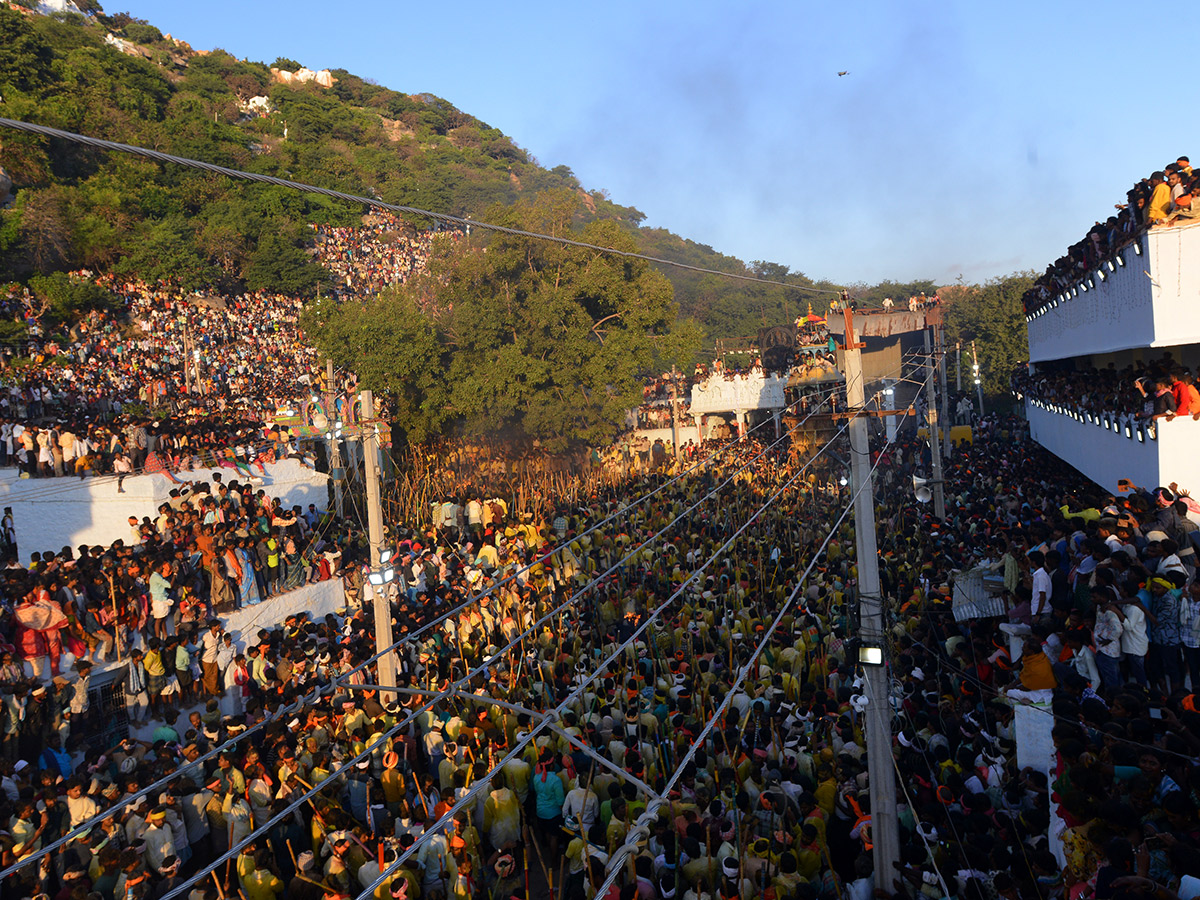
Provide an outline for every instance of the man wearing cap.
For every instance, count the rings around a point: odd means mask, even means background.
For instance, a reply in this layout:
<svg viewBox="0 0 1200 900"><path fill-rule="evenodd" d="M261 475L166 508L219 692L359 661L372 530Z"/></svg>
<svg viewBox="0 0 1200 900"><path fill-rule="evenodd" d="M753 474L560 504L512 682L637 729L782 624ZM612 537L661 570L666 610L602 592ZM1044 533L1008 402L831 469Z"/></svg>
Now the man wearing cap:
<svg viewBox="0 0 1200 900"><path fill-rule="evenodd" d="M286 900L322 900L326 895L325 889L320 882L320 873L316 871L313 852L305 850L296 856L296 873L289 882L285 894Z"/></svg>
<svg viewBox="0 0 1200 900"><path fill-rule="evenodd" d="M345 891L349 890L358 868L365 861L365 857L353 859L353 850L355 846L349 834L344 831L335 831L328 835L322 853L328 853L329 857L324 868L324 875L327 882L335 885Z"/></svg>
<svg viewBox="0 0 1200 900"><path fill-rule="evenodd" d="M399 755L394 751L388 751L384 754L382 762L384 769L381 776L381 783L386 807L390 816L395 817L399 815L400 809L400 802L406 795L404 775L399 771Z"/></svg>

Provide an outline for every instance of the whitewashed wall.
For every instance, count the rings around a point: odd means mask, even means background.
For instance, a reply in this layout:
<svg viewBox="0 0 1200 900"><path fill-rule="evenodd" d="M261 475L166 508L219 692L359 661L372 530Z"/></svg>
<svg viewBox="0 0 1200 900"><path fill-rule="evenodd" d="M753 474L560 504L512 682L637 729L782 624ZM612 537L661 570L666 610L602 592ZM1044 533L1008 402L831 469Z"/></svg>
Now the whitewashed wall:
<svg viewBox="0 0 1200 900"><path fill-rule="evenodd" d="M169 498L169 491L177 486L165 476L156 474L128 477L123 481L124 493L118 493L116 477L21 479L14 468L0 470L0 507L12 506L21 560L28 561L31 552L50 550L56 552L65 546L107 545L118 539L129 540L128 516L158 516L157 507ZM286 506L315 504L321 510L328 506L327 475L302 465L297 460L285 459L268 465L259 485L271 498L280 497ZM177 475L181 481L211 481L213 473L222 472L222 481L246 481L234 468L198 470Z"/></svg>
<svg viewBox="0 0 1200 900"><path fill-rule="evenodd" d="M1095 287L1046 311L1027 323L1031 361L1037 362L1144 347L1166 347L1200 343L1200 247L1200 223L1182 227L1156 228L1140 238L1141 256L1130 245L1121 254L1127 265L1107 274L1107 281L1093 277Z"/></svg>
<svg viewBox="0 0 1200 900"><path fill-rule="evenodd" d="M1139 486L1150 488L1175 482L1194 493L1200 491L1200 424L1189 417L1168 422L1157 422L1157 439L1140 442L1137 437L1127 438L1122 430L1111 430L1027 403L1026 411L1033 439L1107 490L1116 492L1119 479L1129 479Z"/></svg>

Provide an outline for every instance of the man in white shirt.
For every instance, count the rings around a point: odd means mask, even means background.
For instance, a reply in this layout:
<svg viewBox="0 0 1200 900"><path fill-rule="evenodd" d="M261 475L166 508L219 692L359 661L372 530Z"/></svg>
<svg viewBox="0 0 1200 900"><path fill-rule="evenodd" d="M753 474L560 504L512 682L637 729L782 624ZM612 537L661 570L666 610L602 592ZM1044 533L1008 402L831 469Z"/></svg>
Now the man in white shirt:
<svg viewBox="0 0 1200 900"><path fill-rule="evenodd" d="M1148 684L1145 672L1145 658L1149 645L1145 611L1138 598L1134 597L1121 597L1119 602L1124 618L1120 640L1122 652L1127 665L1129 676L1143 686Z"/></svg>
<svg viewBox="0 0 1200 900"><path fill-rule="evenodd" d="M1028 556L1031 566L1037 567L1033 572L1033 582L1031 608L1032 617L1035 621L1050 614L1051 608L1050 602L1053 590L1051 578L1044 565L1044 554L1040 551L1031 551Z"/></svg>
<svg viewBox="0 0 1200 900"><path fill-rule="evenodd" d="M220 689L220 670L218 662L218 655L221 648L221 627L218 622L212 621L201 642L201 665L203 673L204 689L208 695L215 695Z"/></svg>

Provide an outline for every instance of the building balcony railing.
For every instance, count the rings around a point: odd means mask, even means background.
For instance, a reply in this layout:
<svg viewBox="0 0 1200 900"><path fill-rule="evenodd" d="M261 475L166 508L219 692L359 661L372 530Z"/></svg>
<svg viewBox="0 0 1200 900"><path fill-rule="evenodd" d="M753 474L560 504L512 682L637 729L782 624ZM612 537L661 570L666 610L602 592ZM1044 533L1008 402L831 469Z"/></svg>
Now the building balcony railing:
<svg viewBox="0 0 1200 900"><path fill-rule="evenodd" d="M1133 242L1053 296L1046 305L1026 316L1031 363L1140 348L1180 346L1200 342L1200 245L1200 223L1188 225L1155 228L1138 236Z"/></svg>
<svg viewBox="0 0 1200 900"><path fill-rule="evenodd" d="M1100 485L1116 492L1120 479L1128 479L1136 484L1151 487L1176 481L1184 484L1195 469L1195 457L1200 444L1200 424L1189 415L1170 420L1150 421L1126 414L1084 412L1026 396L1023 400L1033 439Z"/></svg>

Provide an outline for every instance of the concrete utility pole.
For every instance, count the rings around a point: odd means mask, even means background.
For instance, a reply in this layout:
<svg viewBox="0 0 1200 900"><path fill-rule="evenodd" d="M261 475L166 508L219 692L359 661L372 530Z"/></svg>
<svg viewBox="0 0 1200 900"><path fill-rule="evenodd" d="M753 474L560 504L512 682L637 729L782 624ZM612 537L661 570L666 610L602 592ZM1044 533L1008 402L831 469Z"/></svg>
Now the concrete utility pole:
<svg viewBox="0 0 1200 900"><path fill-rule="evenodd" d="M372 392L364 390L361 394L361 427L363 442L366 491L371 567L376 573L382 570L381 555L385 545L380 483L378 440ZM376 653L393 645L391 612L388 585L373 586L373 606ZM395 653L389 650L377 659L379 683L382 687L396 687ZM387 699L393 698L396 694L388 692ZM381 701L386 692L381 691Z"/></svg>
<svg viewBox="0 0 1200 900"><path fill-rule="evenodd" d="M926 374L926 396L928 413L929 442L931 453L932 475L932 484L935 516L941 521L945 521L946 515L942 467L941 446L939 436L939 419L934 375L936 367L933 360L930 330L928 326L924 331L924 344L927 355Z"/></svg>
<svg viewBox="0 0 1200 900"><path fill-rule="evenodd" d="M980 418L984 415L984 408L981 376L974 339L971 344L971 349L973 360L974 379L977 391Z"/></svg>
<svg viewBox="0 0 1200 900"><path fill-rule="evenodd" d="M183 338L183 363L185 386L185 393L191 395L190 362L190 331L185 327Z"/></svg>
<svg viewBox="0 0 1200 900"><path fill-rule="evenodd" d="M673 364L671 372L671 400L672 422L672 436L675 459L678 460L680 456L679 426L678 421L679 417L678 412L678 386L676 368Z"/></svg>
<svg viewBox="0 0 1200 900"><path fill-rule="evenodd" d="M943 423L943 454L945 458L951 458L953 454L953 446L950 434L953 421L949 407L948 376L948 367L944 341L944 331L941 325L935 326L936 345L940 358L939 365L941 397L941 403L940 418Z"/></svg>
<svg viewBox="0 0 1200 900"><path fill-rule="evenodd" d="M864 407L864 383L860 350L863 345L854 341L852 312L847 311L844 356L848 411L852 485L854 496L859 608L859 634L863 648L883 651L885 627L878 565L872 471L869 446L868 415L856 415ZM899 837L891 727L892 712L889 695L887 670L881 656L873 663L864 662L864 695L868 701L865 718L874 866L877 887L890 891L899 859Z"/></svg>
<svg viewBox="0 0 1200 900"><path fill-rule="evenodd" d="M956 392L961 393L962 389L961 378L961 341L956 341Z"/></svg>
<svg viewBox="0 0 1200 900"><path fill-rule="evenodd" d="M330 472L333 483L335 507L336 514L339 519L343 519L343 508L342 463L340 449L340 441L337 434L336 393L334 387L334 365L331 359L326 362L326 412L330 437Z"/></svg>

